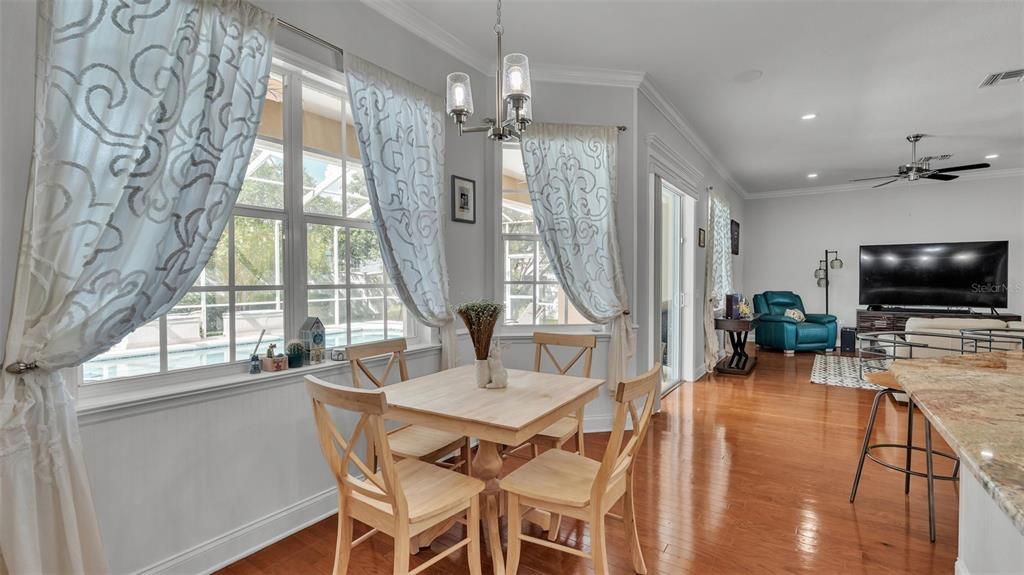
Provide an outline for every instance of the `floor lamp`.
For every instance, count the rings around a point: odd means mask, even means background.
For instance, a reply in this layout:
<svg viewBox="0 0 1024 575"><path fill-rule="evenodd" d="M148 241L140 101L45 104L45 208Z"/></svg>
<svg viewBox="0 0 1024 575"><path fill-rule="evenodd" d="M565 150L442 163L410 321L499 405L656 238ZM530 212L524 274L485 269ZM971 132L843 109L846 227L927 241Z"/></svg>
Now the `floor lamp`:
<svg viewBox="0 0 1024 575"><path fill-rule="evenodd" d="M819 267L814 271L814 275L817 280L817 286L825 289L825 313L829 314L829 290L830 286L829 269L843 269L843 262L838 256L838 250L825 250L825 258L819 261ZM834 258L829 260L830 253Z"/></svg>

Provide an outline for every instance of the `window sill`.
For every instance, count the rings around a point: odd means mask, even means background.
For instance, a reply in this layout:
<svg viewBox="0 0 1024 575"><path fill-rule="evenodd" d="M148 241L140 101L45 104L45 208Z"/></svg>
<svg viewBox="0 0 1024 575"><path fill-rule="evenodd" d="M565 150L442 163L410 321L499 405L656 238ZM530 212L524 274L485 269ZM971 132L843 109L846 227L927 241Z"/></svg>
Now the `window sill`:
<svg viewBox="0 0 1024 575"><path fill-rule="evenodd" d="M290 384L307 375L328 376L348 371L349 361L332 361L328 359L323 364L311 365L275 372L264 372L259 374L235 373L210 377L195 377L197 371L201 374L203 370L192 370L175 378L173 372L161 375L176 381L155 384L150 377L81 387L76 408L80 423L86 425L104 421L227 396ZM406 354L409 359L440 352L440 344L422 344L410 347Z"/></svg>

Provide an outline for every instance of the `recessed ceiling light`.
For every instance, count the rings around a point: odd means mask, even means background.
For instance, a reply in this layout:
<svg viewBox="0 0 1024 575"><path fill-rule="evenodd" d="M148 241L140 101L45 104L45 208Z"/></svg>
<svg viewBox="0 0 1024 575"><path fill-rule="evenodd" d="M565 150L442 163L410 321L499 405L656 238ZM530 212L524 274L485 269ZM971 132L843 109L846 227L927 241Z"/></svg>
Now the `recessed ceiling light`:
<svg viewBox="0 0 1024 575"><path fill-rule="evenodd" d="M808 113L810 114L806 114L801 117L802 120L811 120L816 118L818 116L814 113Z"/></svg>
<svg viewBox="0 0 1024 575"><path fill-rule="evenodd" d="M985 156L985 159L995 159L999 157L999 155L997 154L990 154Z"/></svg>
<svg viewBox="0 0 1024 575"><path fill-rule="evenodd" d="M807 176L808 179L814 179L818 177L818 174L816 173L811 173L807 174Z"/></svg>

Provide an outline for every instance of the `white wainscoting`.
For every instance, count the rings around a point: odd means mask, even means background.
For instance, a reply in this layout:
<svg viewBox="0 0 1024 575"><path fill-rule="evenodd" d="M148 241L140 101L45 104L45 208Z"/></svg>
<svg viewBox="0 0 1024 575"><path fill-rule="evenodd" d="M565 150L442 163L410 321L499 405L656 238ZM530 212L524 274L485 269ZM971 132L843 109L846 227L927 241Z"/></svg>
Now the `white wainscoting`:
<svg viewBox="0 0 1024 575"><path fill-rule="evenodd" d="M82 440L100 527L113 574L206 573L233 562L336 511L335 485L320 452L300 372L295 377L179 397L118 408L106 408L80 414ZM533 347L528 335L501 337L505 363L511 368L533 369ZM586 409L585 428L590 432L610 429L613 400L604 392ZM439 352L435 349L411 355L408 365L413 376L429 373L439 368ZM600 336L592 374L602 378L606 370L607 336ZM348 383L348 365L339 363L337 369L317 374L330 381ZM472 357L468 337L460 335L461 362L468 363ZM342 429L353 423L342 416L337 419Z"/></svg>

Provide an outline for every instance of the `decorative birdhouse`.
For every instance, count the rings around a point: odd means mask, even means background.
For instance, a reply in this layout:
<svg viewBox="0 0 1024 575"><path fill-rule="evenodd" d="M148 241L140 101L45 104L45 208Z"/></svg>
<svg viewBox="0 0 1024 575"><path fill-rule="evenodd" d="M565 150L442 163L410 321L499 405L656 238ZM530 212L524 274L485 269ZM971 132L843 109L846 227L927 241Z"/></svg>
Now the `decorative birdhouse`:
<svg viewBox="0 0 1024 575"><path fill-rule="evenodd" d="M316 317L307 317L300 328L300 338L305 348L307 362L310 364L320 363L324 361L326 352L325 343L325 330L324 325L320 319Z"/></svg>

